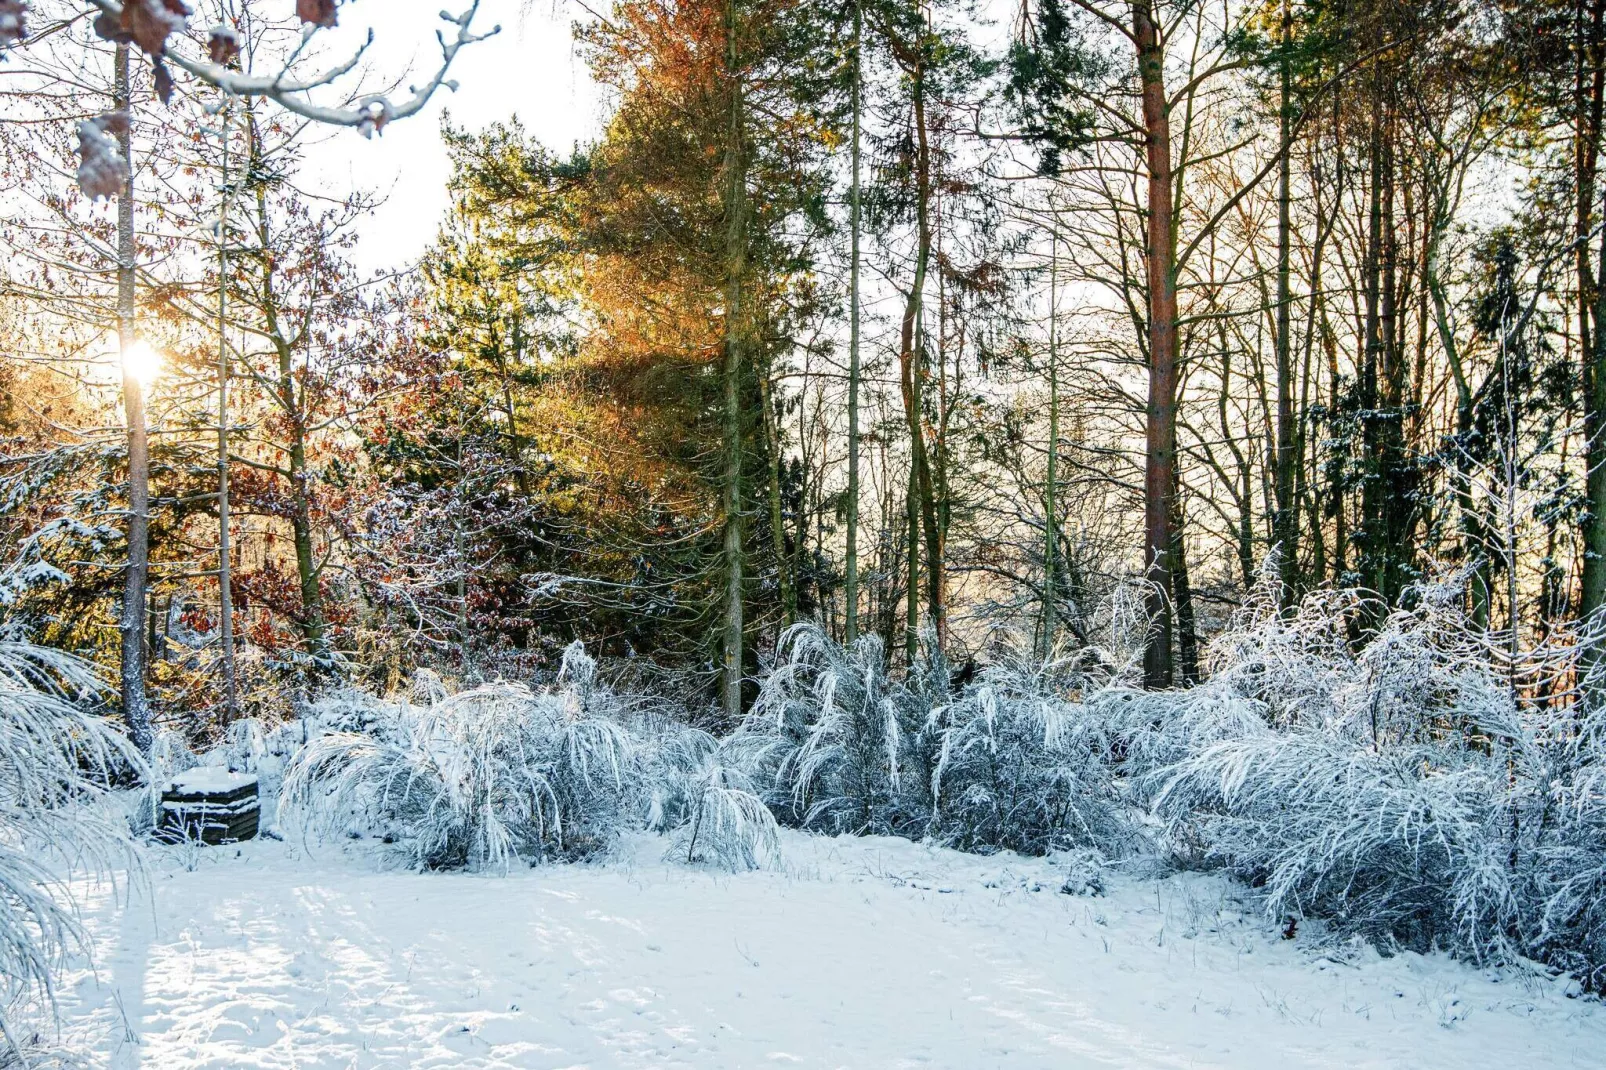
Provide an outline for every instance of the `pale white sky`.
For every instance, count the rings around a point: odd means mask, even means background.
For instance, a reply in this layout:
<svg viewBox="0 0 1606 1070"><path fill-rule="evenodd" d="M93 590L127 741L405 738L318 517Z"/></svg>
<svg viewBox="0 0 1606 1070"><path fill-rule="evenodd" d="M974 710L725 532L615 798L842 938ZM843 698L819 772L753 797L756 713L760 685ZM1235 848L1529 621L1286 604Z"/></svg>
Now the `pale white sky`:
<svg viewBox="0 0 1606 1070"><path fill-rule="evenodd" d="M358 187L389 194L386 203L363 222L355 260L362 271L397 268L417 259L434 237L447 203L445 185L450 170L439 131L442 112L449 111L454 125L476 128L517 115L530 133L561 154L596 135L602 120L602 99L574 45L569 23L584 11L558 0L483 0L475 25L485 30L500 22L501 34L461 51L451 74L461 85L456 93L441 89L424 112L390 126L371 142L352 131L342 131L313 145L308 152L306 178L333 192ZM439 51L434 36L442 9L460 13L469 0L370 0L341 6L341 37L330 37L331 54L374 25L377 39L369 54L374 75L403 79L395 99L405 98L405 85L428 78L438 65Z"/></svg>

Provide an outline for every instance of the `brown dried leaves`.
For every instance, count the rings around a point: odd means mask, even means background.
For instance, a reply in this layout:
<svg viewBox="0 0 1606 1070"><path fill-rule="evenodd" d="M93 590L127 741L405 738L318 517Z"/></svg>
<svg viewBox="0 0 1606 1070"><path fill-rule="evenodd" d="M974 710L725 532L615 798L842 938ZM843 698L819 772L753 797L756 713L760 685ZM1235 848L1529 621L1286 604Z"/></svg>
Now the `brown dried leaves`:
<svg viewBox="0 0 1606 1070"><path fill-rule="evenodd" d="M296 8L300 21L322 28L331 28L337 25L337 0L297 0Z"/></svg>
<svg viewBox="0 0 1606 1070"><path fill-rule="evenodd" d="M0 0L0 48L23 40L27 36L26 21L27 6L20 0Z"/></svg>
<svg viewBox="0 0 1606 1070"><path fill-rule="evenodd" d="M121 17L114 18L104 12L95 19L94 28L101 37L121 43L133 43L150 57L158 60L165 54L167 39L174 34L183 32L187 25L191 10L184 0L123 0Z"/></svg>

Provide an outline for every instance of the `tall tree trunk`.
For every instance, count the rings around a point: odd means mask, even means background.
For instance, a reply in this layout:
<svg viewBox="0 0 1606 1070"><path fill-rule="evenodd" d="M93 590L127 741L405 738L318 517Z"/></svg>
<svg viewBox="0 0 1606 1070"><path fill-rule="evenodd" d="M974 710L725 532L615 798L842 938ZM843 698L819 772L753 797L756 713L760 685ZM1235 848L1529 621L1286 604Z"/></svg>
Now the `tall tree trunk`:
<svg viewBox="0 0 1606 1070"><path fill-rule="evenodd" d="M304 424L297 402L288 346L281 350L281 402L290 414L292 437L289 459L292 539L297 563L299 592L302 603L300 625L309 653L322 669L333 668L320 587L321 569L316 559L313 525L311 483L313 476L308 464Z"/></svg>
<svg viewBox="0 0 1606 1070"><path fill-rule="evenodd" d="M915 525L911 543L918 546L918 533L923 532L926 550L925 573L928 607L939 646L946 646L945 568L923 409L923 298L930 261L933 237L930 216L932 177L926 113L924 66L917 50L911 73L916 159L915 176L916 190L917 242L914 270L901 324L900 345L900 381L911 454L911 520Z"/></svg>
<svg viewBox="0 0 1606 1070"><path fill-rule="evenodd" d="M846 493L845 640L851 645L858 636L858 561L857 549L859 494L859 396L861 372L860 359L860 264L861 194L860 185L862 61L862 1L854 0L853 44L850 216L851 247L850 260L850 324L848 398L848 484Z"/></svg>
<svg viewBox="0 0 1606 1070"><path fill-rule="evenodd" d="M1450 322L1448 294L1439 274L1439 257L1444 233L1450 221L1442 215L1429 234L1424 263L1424 280L1432 303L1434 323L1449 367L1456 394L1455 444L1458 451L1450 475L1451 491L1457 505L1463 567L1471 567L1468 585L1470 619L1480 629L1487 629L1490 622L1491 587L1484 526L1476 505L1470 467L1472 459L1464 454L1472 438L1474 415L1474 395L1461 358L1459 346Z"/></svg>
<svg viewBox="0 0 1606 1070"><path fill-rule="evenodd" d="M1059 414L1058 350L1057 343L1057 227L1051 233L1051 250L1049 284L1049 343L1048 366L1049 390L1049 427L1046 484L1044 499L1045 515L1043 609L1043 656L1049 657L1053 655L1057 630L1057 595L1059 583L1057 560L1059 537L1057 501Z"/></svg>
<svg viewBox="0 0 1606 1070"><path fill-rule="evenodd" d="M1581 614L1589 615L1600 611L1606 600L1606 331L1600 328L1606 321L1606 287L1597 286L1594 296L1595 327L1590 348L1584 355L1584 406L1586 446L1586 483L1587 511L1584 526L1584 561L1581 604ZM1606 263L1606 234L1602 235L1599 251L1600 263ZM1601 657L1599 651L1589 651L1589 658Z"/></svg>
<svg viewBox="0 0 1606 1070"><path fill-rule="evenodd" d="M120 627L121 657L121 695L124 717L132 741L142 752L148 752L153 740L145 678L146 641L145 636L149 570L149 464L144 392L130 354L137 342L135 293L137 253L134 228L134 178L131 122L130 46L125 43L116 48L114 108L124 112L129 121L119 125L117 137L127 177L118 205L117 316L128 451L128 494L127 561Z"/></svg>
<svg viewBox="0 0 1606 1070"><path fill-rule="evenodd" d="M906 508L908 581L906 590L905 635L906 664L912 667L918 654L920 620L920 551L918 494L912 473L906 491Z"/></svg>
<svg viewBox="0 0 1606 1070"><path fill-rule="evenodd" d="M232 721L238 712L238 704L233 625L230 483L228 434L229 428L229 386L230 366L226 328L227 324L229 272L228 226L231 193L229 125L230 109L225 101L221 118L222 163L218 243L219 267L217 318L218 342L218 447L217 458L218 514L219 637L224 689L224 721Z"/></svg>
<svg viewBox="0 0 1606 1070"><path fill-rule="evenodd" d="M1385 135L1383 139L1382 264L1379 321L1380 348L1378 375L1381 412L1378 430L1377 489L1379 498L1376 588L1389 606L1397 604L1408 582L1409 542L1412 510L1410 476L1405 437L1407 370L1401 338L1400 293L1400 243L1395 214L1397 183L1394 148L1396 134L1394 105L1387 105Z"/></svg>
<svg viewBox="0 0 1606 1070"><path fill-rule="evenodd" d="M1291 355L1291 174L1290 151L1292 98L1290 69L1291 23L1290 0L1282 0L1280 34L1283 53L1280 65L1279 119L1281 152L1279 163L1276 338L1277 412L1274 540L1278 544L1281 604L1286 609L1296 597L1299 573L1299 514L1295 484L1298 459L1293 401L1293 373Z"/></svg>
<svg viewBox="0 0 1606 1070"><path fill-rule="evenodd" d="M292 543L296 558L301 610L298 624L308 653L320 669L333 668L322 604L319 567L315 555L312 510L311 472L308 464L306 396L305 386L298 393L294 351L280 320L274 257L271 252L273 236L265 186L258 183L256 197L258 240L263 251L260 300L267 335L274 347L277 361L276 399L289 429L288 466L280 472L289 484ZM251 174L256 174L263 165L261 140L254 113L249 116L247 129Z"/></svg>
<svg viewBox="0 0 1606 1070"><path fill-rule="evenodd" d="M1326 511L1332 515L1334 522L1332 581L1337 586L1349 585L1349 541L1352 535L1349 531L1345 492L1344 455L1331 456L1327 465ZM1325 298L1318 298L1313 292L1313 299L1323 301L1320 316L1324 356L1328 374L1328 391L1330 411L1338 404L1343 388L1343 381L1339 370L1337 337L1327 310Z"/></svg>
<svg viewBox="0 0 1606 1070"><path fill-rule="evenodd" d="M454 492L455 506L452 521L453 530L454 612L454 626L459 670L467 676L470 667L468 607L468 565L464 521L467 514L466 492L467 478L463 448L465 433L463 399L459 396L456 415L454 462Z"/></svg>
<svg viewBox="0 0 1606 1070"><path fill-rule="evenodd" d="M895 496L891 492L891 468L888 455L888 440L883 437L877 440L879 467L886 492L878 495L880 510L880 523L877 544L877 583L874 589L877 607L877 627L889 659L896 648L896 634L899 594L897 587L903 568L900 556L902 552L897 535Z"/></svg>
<svg viewBox="0 0 1606 1070"><path fill-rule="evenodd" d="M742 427L741 406L745 340L743 290L747 250L746 168L743 94L739 40L738 0L725 0L726 55L724 72L729 96L722 179L725 268L723 475L725 613L723 624L722 708L727 721L734 724L742 716L742 689L744 665L744 546L742 504Z"/></svg>
<svg viewBox="0 0 1606 1070"><path fill-rule="evenodd" d="M781 440L769 371L767 367L759 377L760 398L763 411L766 449L769 455L767 470L767 488L772 547L783 614L783 628L795 623L797 615L797 599L793 560L787 552L785 519L781 485L782 473Z"/></svg>
<svg viewBox="0 0 1606 1070"><path fill-rule="evenodd" d="M1380 371L1384 363L1385 342L1382 329L1384 214L1383 106L1381 77L1375 65L1371 77L1371 112L1369 142L1368 234L1363 270L1364 324L1360 398L1363 460L1362 471L1362 520L1357 536L1357 563L1363 582L1384 598L1383 527L1385 486L1382 459L1380 408Z"/></svg>
<svg viewBox="0 0 1606 1070"><path fill-rule="evenodd" d="M1312 168L1311 179L1316 234L1309 261L1310 270L1306 289L1309 297L1306 309L1300 374L1301 378L1296 444L1296 493L1304 521L1308 522L1312 564L1307 574L1314 583L1319 584L1327 579L1327 550L1323 509L1318 501L1321 435L1311 433L1313 391L1319 396L1319 379L1313 372L1313 356L1319 338L1326 348L1327 321L1323 298L1322 269L1326 244L1335 221L1323 211L1323 173L1318 165Z"/></svg>
<svg viewBox="0 0 1606 1070"><path fill-rule="evenodd" d="M1172 614L1173 493L1176 482L1177 307L1175 262L1174 191L1168 106L1164 76L1164 45L1149 0L1135 0L1133 12L1145 131L1148 190L1147 249L1149 379L1146 418L1145 497L1145 548L1151 630L1144 657L1145 685L1154 689L1170 686L1173 681Z"/></svg>
<svg viewBox="0 0 1606 1070"><path fill-rule="evenodd" d="M1183 500L1179 485L1174 494L1173 584L1175 595L1178 645L1178 666L1182 682L1190 686L1200 680L1196 618L1185 544L1185 517L1183 511Z"/></svg>
<svg viewBox="0 0 1606 1070"><path fill-rule="evenodd" d="M1575 102L1574 158L1576 195L1575 250L1578 332L1582 367L1587 505L1583 519L1583 561L1580 596L1580 615L1589 616L1606 604L1606 347L1602 344L1601 287L1592 266L1589 236L1595 224L1595 197L1606 88L1606 0L1577 0L1575 7ZM1606 239L1602 240L1600 263L1606 263Z"/></svg>

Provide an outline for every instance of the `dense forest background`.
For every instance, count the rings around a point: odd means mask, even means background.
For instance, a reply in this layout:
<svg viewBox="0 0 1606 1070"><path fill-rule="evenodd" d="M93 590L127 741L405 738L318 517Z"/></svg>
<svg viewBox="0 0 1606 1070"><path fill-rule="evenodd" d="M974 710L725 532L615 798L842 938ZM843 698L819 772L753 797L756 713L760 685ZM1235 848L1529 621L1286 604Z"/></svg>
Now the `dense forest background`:
<svg viewBox="0 0 1606 1070"><path fill-rule="evenodd" d="M956 666L993 661L1003 642L1129 661L1151 688L1194 683L1209 671L1202 649L1259 587L1290 608L1309 591L1363 590L1344 626L1358 648L1389 614L1447 586L1526 697L1568 705L1592 662L1589 625L1606 599L1606 346L1598 271L1606 252L1598 174L1606 61L1606 3L1576 2L1021 2L630 0L577 12L576 45L610 102L602 136L569 152L535 142L514 118L483 130L449 127L452 209L423 265L362 277L349 258L367 195L333 197L301 180L304 149L326 127L313 117L176 72L152 99L148 41L101 34L79 4L39 0L3 87L4 283L0 312L6 626L124 670L123 697L149 692L157 721L203 737L243 711L277 716L338 680L392 688L422 665L464 681L547 673L576 638L612 667L735 724L787 626L811 619L841 641L874 633L898 672L927 640ZM245 76L340 58L302 55L301 21L283 4L204 0L185 31ZM91 163L115 140L132 184L98 189ZM361 129L382 136L389 103Z"/></svg>

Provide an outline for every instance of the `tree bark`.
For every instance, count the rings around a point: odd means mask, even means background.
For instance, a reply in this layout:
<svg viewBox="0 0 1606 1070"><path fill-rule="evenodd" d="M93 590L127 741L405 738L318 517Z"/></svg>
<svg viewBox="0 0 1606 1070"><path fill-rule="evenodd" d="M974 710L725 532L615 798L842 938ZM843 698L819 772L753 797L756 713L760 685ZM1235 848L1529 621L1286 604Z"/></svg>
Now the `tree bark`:
<svg viewBox="0 0 1606 1070"><path fill-rule="evenodd" d="M1362 519L1357 535L1357 565L1363 581L1379 596L1387 599L1384 524L1386 488L1383 458L1381 378L1386 372L1385 340L1382 305L1385 299L1383 278L1386 168L1384 162L1383 89L1381 76L1375 66L1371 78L1367 244L1363 269L1364 322L1360 396L1362 443Z"/></svg>
<svg viewBox="0 0 1606 1070"><path fill-rule="evenodd" d="M1457 506L1463 565L1473 569L1468 581L1471 620L1481 630L1489 626L1492 593L1482 518L1477 509L1469 466L1473 458L1459 454L1454 458L1450 479L1451 490ZM1449 299L1438 269L1441 242L1449 221L1441 216L1430 233L1424 263L1424 280L1432 303L1435 326L1450 369L1456 395L1456 442L1459 450L1465 450L1472 434L1474 419L1474 395L1460 356L1460 349L1449 319Z"/></svg>
<svg viewBox="0 0 1606 1070"><path fill-rule="evenodd" d="M219 643L224 689L224 721L232 721L238 713L238 701L233 626L229 449L228 445L230 364L226 330L228 306L229 260L227 227L231 194L229 163L229 110L226 102L221 117L222 167L218 245L219 259L218 308L218 447L217 462L218 508Z"/></svg>
<svg viewBox="0 0 1606 1070"><path fill-rule="evenodd" d="M1375 487L1379 495L1376 587L1390 607L1398 603L1407 582L1406 568L1410 555L1408 544L1411 508L1408 465L1405 454L1406 370L1403 352L1399 303L1400 242L1395 220L1396 172L1394 157L1394 109L1391 102L1386 109L1386 125L1383 139L1382 262L1379 320L1379 375L1378 480Z"/></svg>
<svg viewBox="0 0 1606 1070"><path fill-rule="evenodd" d="M1584 524L1584 570L1582 588L1581 613L1586 616L1599 612L1606 596L1606 331L1599 326L1606 321L1606 287L1597 287L1594 308L1595 329L1590 348L1585 354L1584 382L1587 514ZM1603 235L1599 251L1601 262L1606 263L1606 235ZM1591 652L1591 658L1600 657L1599 652Z"/></svg>
<svg viewBox="0 0 1606 1070"><path fill-rule="evenodd" d="M862 2L855 0L853 19L853 60L851 109L852 113L850 209L850 325L848 391L848 484L846 492L846 555L844 585L846 642L852 644L858 637L858 559L857 550L859 494L859 398L861 371L860 356L860 258L861 194L860 188L862 61Z"/></svg>
<svg viewBox="0 0 1606 1070"><path fill-rule="evenodd" d="M923 58L917 49L910 65L916 157L915 169L917 225L915 267L901 322L900 345L900 382L910 448L911 522L924 537L926 551L925 572L928 607L939 646L946 646L946 595L943 553L923 410L923 342L921 335L924 290L930 262L933 239L930 216L932 178L927 123ZM912 534L911 545L917 545L918 534Z"/></svg>
<svg viewBox="0 0 1606 1070"><path fill-rule="evenodd" d="M794 562L787 552L784 507L782 496L782 446L769 371L767 369L759 375L760 397L763 413L766 449L768 453L767 486L772 548L776 568L778 589L783 611L783 628L795 624L798 608Z"/></svg>
<svg viewBox="0 0 1606 1070"><path fill-rule="evenodd" d="M1291 170L1289 144L1291 133L1291 78L1287 51L1291 44L1291 17L1289 0L1282 0L1280 37L1284 52L1280 65L1279 121L1281 153L1278 168L1278 193L1276 347L1276 458L1274 538L1279 553L1280 603L1286 610L1296 598L1299 573L1298 546L1299 525L1298 500L1295 489L1297 460L1295 420L1293 406L1293 373L1291 355Z"/></svg>
<svg viewBox="0 0 1606 1070"><path fill-rule="evenodd" d="M131 365L130 352L137 342L135 293L137 253L134 228L134 179L131 120L130 47L126 42L116 48L114 107L127 113L130 122L120 125L117 137L127 177L118 205L117 316L128 451L128 493L127 562L120 628L121 654L121 697L125 722L132 742L143 753L149 753L153 738L145 675L149 558L149 463L144 388Z"/></svg>
<svg viewBox="0 0 1606 1070"><path fill-rule="evenodd" d="M302 421L293 406L296 402L287 349L281 351L282 366L285 370L279 385L284 396L283 402L292 414L292 438L289 467L290 474L292 540L297 562L298 583L302 605L300 625L310 654L322 668L332 668L325 617L322 604L319 567L315 555L312 509L311 480Z"/></svg>
<svg viewBox="0 0 1606 1070"><path fill-rule="evenodd" d="M1606 605L1606 349L1601 342L1600 284L1590 260L1591 253L1588 238L1595 224L1595 192L1602 132L1603 104L1606 90L1606 0L1577 0L1574 13L1576 42L1574 158L1576 194L1575 249L1578 330L1582 369L1587 504L1582 521L1583 559L1580 593L1580 615L1588 617ZM1602 242L1600 262L1606 262L1606 241Z"/></svg>
<svg viewBox="0 0 1606 1070"><path fill-rule="evenodd" d="M1148 190L1147 250L1149 377L1146 417L1145 496L1145 561L1149 590L1147 599L1151 630L1144 657L1145 686L1162 689L1173 683L1172 618L1173 495L1176 478L1177 306L1175 261L1174 192L1169 115L1164 76L1164 45L1149 0L1134 0L1133 14L1145 133Z"/></svg>
<svg viewBox="0 0 1606 1070"><path fill-rule="evenodd" d="M1043 611L1043 657L1052 657L1057 633L1057 595L1059 580L1057 566L1059 534L1057 508L1059 401L1057 329L1057 268L1058 264L1057 233L1051 230L1051 250L1049 284L1049 350L1048 367L1049 389L1049 425L1046 485L1044 498L1045 516Z"/></svg>
<svg viewBox="0 0 1606 1070"><path fill-rule="evenodd" d="M747 242L744 101L740 63L738 0L725 0L725 74L729 99L724 151L722 193L724 221L725 284L723 453L724 573L723 669L721 685L722 709L728 722L734 724L741 718L745 636L744 617L744 546L742 504L742 443L741 388L745 359L743 286L746 269Z"/></svg>
<svg viewBox="0 0 1606 1070"><path fill-rule="evenodd" d="M1179 671L1182 684L1193 685L1200 680L1196 618L1185 541L1185 521L1182 495L1178 486L1174 498L1173 584L1175 595Z"/></svg>
<svg viewBox="0 0 1606 1070"><path fill-rule="evenodd" d="M920 549L918 496L912 474L906 492L906 511L908 571L908 582L905 594L906 602L905 653L907 665L912 666L918 656L920 620Z"/></svg>

